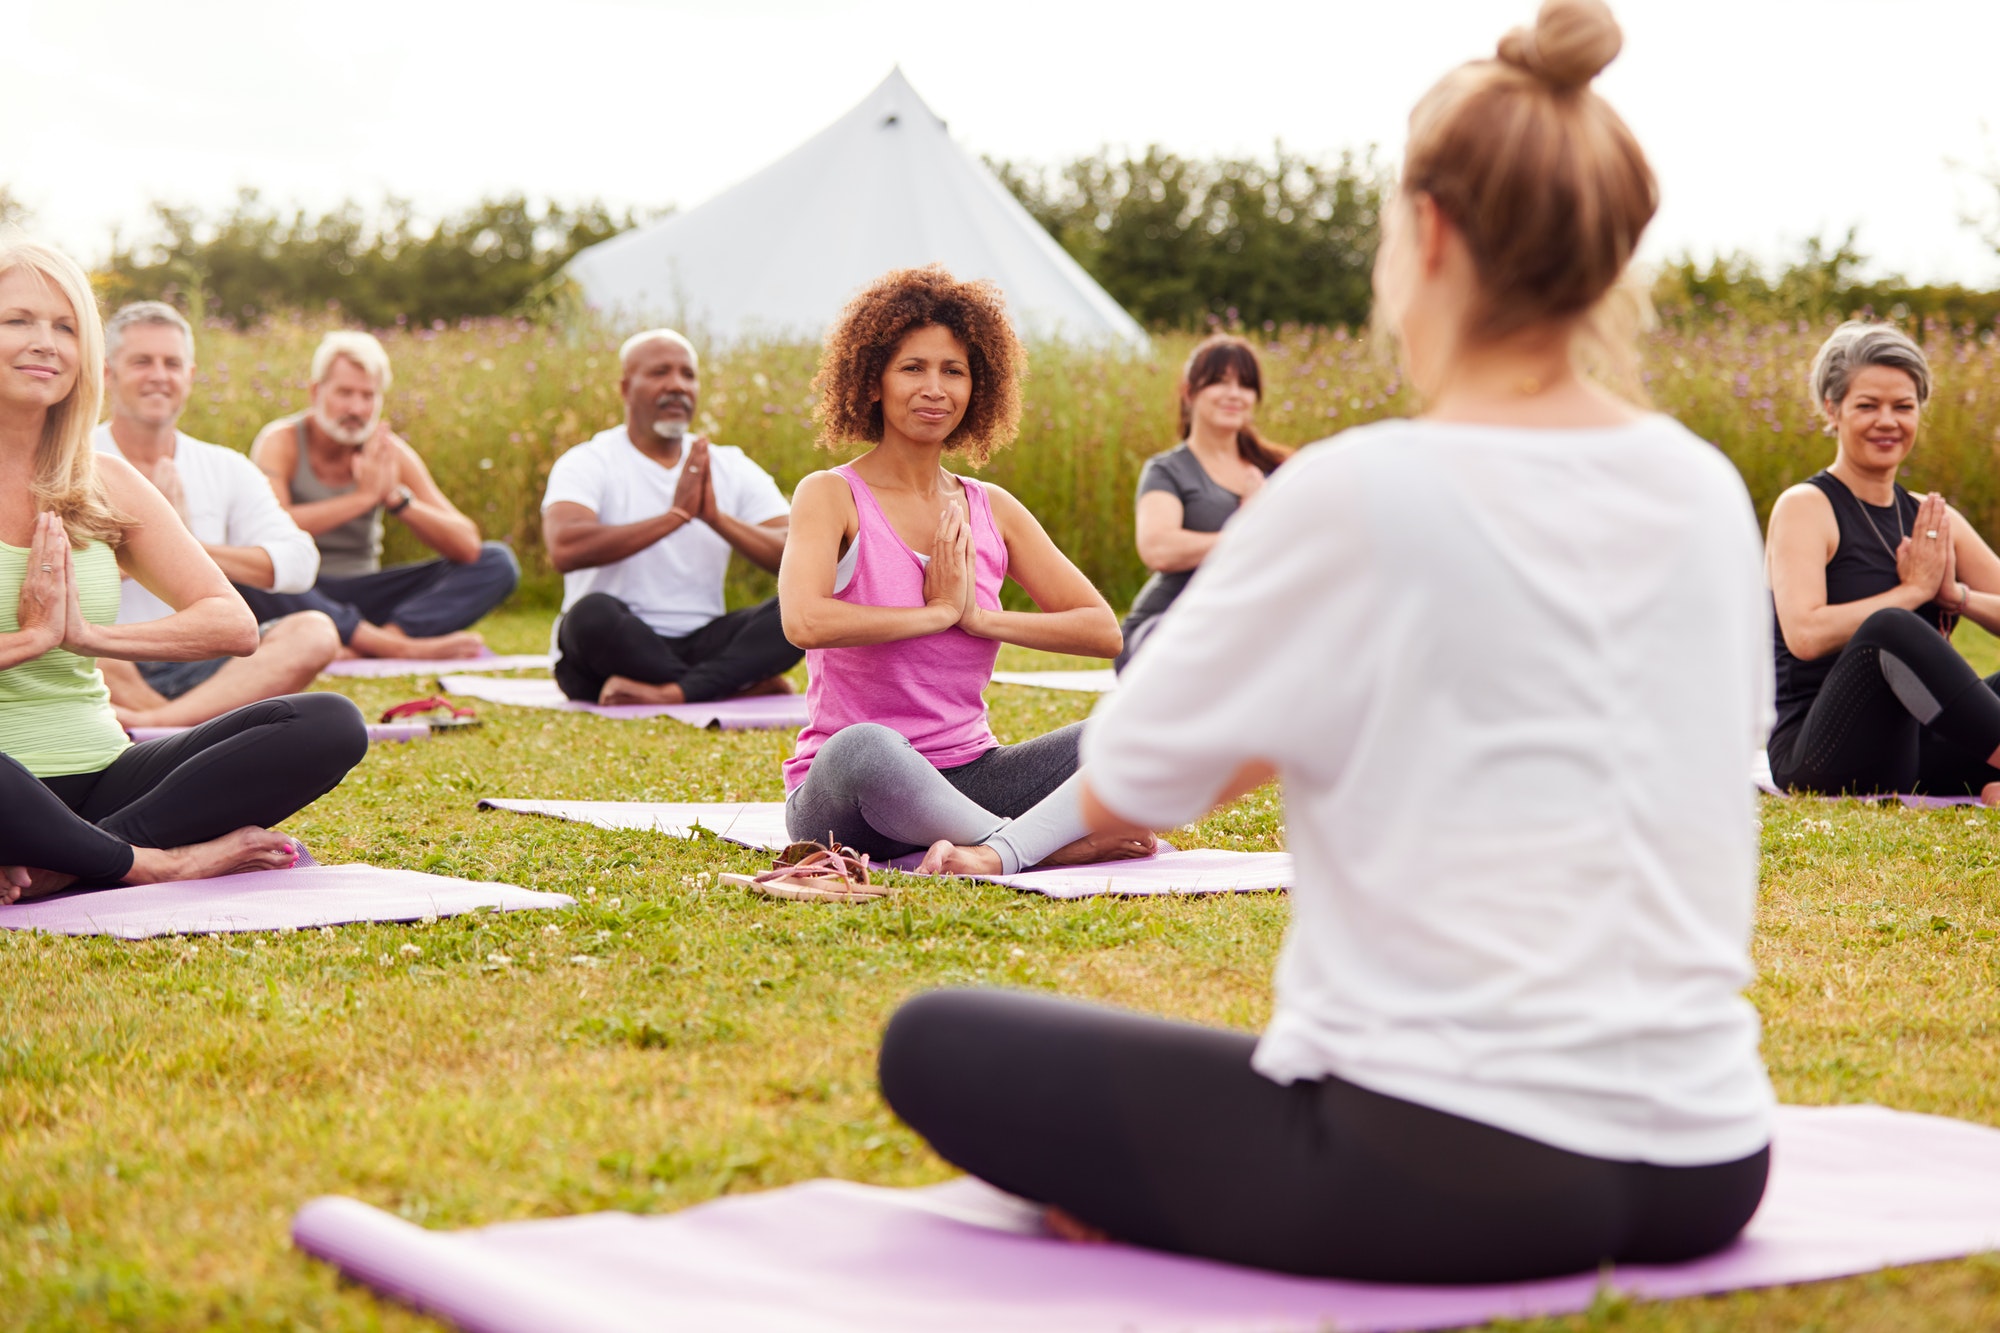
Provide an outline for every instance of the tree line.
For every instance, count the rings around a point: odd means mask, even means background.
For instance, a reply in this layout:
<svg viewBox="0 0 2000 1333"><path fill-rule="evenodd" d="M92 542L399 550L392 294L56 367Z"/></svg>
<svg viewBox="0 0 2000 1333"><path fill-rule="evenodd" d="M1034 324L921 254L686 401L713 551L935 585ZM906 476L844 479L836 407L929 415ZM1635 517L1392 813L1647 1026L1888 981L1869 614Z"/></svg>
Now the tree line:
<svg viewBox="0 0 2000 1333"><path fill-rule="evenodd" d="M1267 156L1189 157L1155 145L1139 152L1103 150L1049 166L996 161L988 164L1033 218L1136 319L1153 330L1364 325L1371 309L1370 275L1392 177L1371 151L1316 158L1277 147ZM577 252L647 219L593 202L571 205L513 195L487 199L430 223L396 199L373 211L351 201L321 213L279 208L247 190L221 212L158 202L137 238L116 237L96 276L107 303L162 296L196 315L246 327L276 312L339 309L344 317L371 326L575 310L562 269ZM1866 313L1882 318L1992 327L2000 320L2000 292L1865 276L1869 266L1852 229L1840 241L1810 238L1793 258L1770 266L1738 253L1698 260L1688 255L1660 266L1652 296L1662 319L1679 326L1727 317L1797 321ZM1965 221L2000 254L2000 177L1993 178L1994 207ZM14 194L0 181L0 226L33 222Z"/></svg>

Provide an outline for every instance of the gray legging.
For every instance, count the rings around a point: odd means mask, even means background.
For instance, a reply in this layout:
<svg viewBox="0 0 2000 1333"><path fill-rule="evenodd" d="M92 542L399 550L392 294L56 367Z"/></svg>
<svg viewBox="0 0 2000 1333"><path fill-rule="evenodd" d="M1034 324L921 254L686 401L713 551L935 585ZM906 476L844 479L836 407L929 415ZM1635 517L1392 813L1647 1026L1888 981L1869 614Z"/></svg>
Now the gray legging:
<svg viewBox="0 0 2000 1333"><path fill-rule="evenodd" d="M834 839L883 862L919 850L941 839L963 846L989 845L1000 855L1003 873L1011 874L1041 862L1058 849L1084 836L1077 770L1082 723L1075 723L1023 743L992 748L968 763L941 771L920 755L900 733L880 724L860 723L843 728L828 739L814 757L805 781L791 792L786 803L787 830L794 839Z"/></svg>

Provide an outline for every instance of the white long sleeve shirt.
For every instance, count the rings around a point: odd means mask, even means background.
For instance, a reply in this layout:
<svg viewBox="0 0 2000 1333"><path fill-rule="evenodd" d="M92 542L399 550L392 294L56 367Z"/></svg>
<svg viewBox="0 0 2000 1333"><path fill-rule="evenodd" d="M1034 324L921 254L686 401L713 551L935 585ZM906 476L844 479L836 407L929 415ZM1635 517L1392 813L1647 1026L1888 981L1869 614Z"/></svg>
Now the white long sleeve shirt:
<svg viewBox="0 0 2000 1333"><path fill-rule="evenodd" d="M319 552L311 536L300 529L278 502L268 479L245 455L177 432L174 463L183 487L188 529L203 544L264 549L273 561L274 581L270 591L281 593L305 592L313 586L319 570ZM130 578L122 581L119 624L148 622L172 614L172 608ZM106 422L97 427L92 439L97 450L123 457Z"/></svg>
<svg viewBox="0 0 2000 1333"><path fill-rule="evenodd" d="M1767 1144L1772 1096L1759 1054L1757 1016L1744 998L1758 869L1758 816L1743 766L1771 725L1771 629L1756 520L1742 481L1721 454L1663 416L1620 428L1542 431L1399 421L1354 430L1301 452L1232 523L1088 728L1082 754L1092 787L1114 813L1159 828L1200 817L1244 761L1266 760L1280 769L1298 881L1256 1069L1280 1083L1331 1076L1596 1157L1688 1166L1738 1160Z"/></svg>

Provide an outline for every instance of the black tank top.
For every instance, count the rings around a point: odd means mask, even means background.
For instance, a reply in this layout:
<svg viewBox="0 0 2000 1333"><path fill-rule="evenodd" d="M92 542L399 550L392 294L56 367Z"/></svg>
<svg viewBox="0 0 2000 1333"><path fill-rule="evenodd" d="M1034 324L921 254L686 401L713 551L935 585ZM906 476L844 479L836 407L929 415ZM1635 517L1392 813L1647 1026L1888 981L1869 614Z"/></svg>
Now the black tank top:
<svg viewBox="0 0 2000 1333"><path fill-rule="evenodd" d="M1902 537L1911 535L1919 500L1898 484L1894 487L1894 505L1879 507L1866 504L1829 472L1821 471L1806 480L1827 495L1837 522L1840 542L1825 571L1827 603L1836 606L1888 592L1901 584L1893 553ZM1799 659L1787 649L1782 633L1775 633L1777 723L1773 731L1773 749L1783 748L1779 740L1801 724L1839 655L1836 650L1811 661ZM1918 609L1917 614L1948 632L1957 619L1934 601Z"/></svg>

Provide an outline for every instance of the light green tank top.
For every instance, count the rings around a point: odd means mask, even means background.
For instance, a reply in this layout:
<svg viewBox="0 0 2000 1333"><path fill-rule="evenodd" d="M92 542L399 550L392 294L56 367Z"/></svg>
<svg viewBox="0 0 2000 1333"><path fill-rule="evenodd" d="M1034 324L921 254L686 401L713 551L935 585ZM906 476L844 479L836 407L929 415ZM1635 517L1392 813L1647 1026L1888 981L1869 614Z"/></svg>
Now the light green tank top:
<svg viewBox="0 0 2000 1333"><path fill-rule="evenodd" d="M80 657L59 647L0 673L0 750L39 777L60 777L103 770L130 744L110 705L108 690L93 658ZM80 602L86 619L99 626L115 623L120 604L120 575L111 546L95 541L73 554ZM0 632L17 633L20 595L30 551L0 542Z"/></svg>

